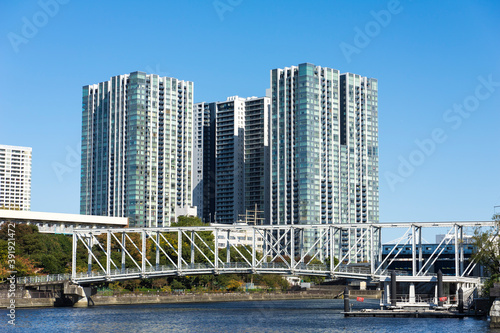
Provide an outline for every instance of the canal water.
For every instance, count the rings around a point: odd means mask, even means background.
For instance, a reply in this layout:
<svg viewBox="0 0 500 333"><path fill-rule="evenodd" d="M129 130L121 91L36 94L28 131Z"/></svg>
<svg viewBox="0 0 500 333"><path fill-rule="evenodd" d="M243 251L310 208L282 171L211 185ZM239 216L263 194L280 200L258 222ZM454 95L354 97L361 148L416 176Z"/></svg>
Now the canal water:
<svg viewBox="0 0 500 333"><path fill-rule="evenodd" d="M341 312L343 308L343 300L287 300L285 301L257 301L209 303L109 306L82 308L16 309L16 326L7 325L6 311L2 310L2 321L0 331L37 332L198 332L298 332L302 333L311 332L437 332L441 333L450 332L456 333L469 332L489 332L489 321L470 318L462 319L396 318L344 318ZM354 310L366 307L378 308L378 301L366 301L362 303L351 300Z"/></svg>

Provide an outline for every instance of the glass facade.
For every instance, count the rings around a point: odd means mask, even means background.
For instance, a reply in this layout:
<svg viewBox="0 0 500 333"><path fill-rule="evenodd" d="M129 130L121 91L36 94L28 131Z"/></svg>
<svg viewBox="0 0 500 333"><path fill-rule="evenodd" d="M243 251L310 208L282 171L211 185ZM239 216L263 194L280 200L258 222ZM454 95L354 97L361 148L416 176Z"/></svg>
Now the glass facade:
<svg viewBox="0 0 500 333"><path fill-rule="evenodd" d="M342 110L341 121L341 163L342 167L341 176L341 185L340 189L342 206L341 211L341 220L345 223L379 223L379 213L378 188L379 184L378 171L378 84L377 80L350 73L345 73L340 76L341 94L341 106ZM347 255L350 260L361 262L366 260L368 252L359 250L347 251L355 244L357 248L369 248L360 237L359 232L349 234L344 231L343 238L347 240L343 245L342 256Z"/></svg>
<svg viewBox="0 0 500 333"><path fill-rule="evenodd" d="M211 222L215 220L214 211L215 213L215 119L216 103L208 103L203 102L195 104L194 111L194 136L193 159L193 169L194 173L193 178L193 203L198 209L198 216L205 222Z"/></svg>
<svg viewBox="0 0 500 333"><path fill-rule="evenodd" d="M261 97L241 98L237 96L231 96L225 102L199 103L195 105L195 118L198 122L195 140L199 140L198 150L202 146L202 151L197 152L195 147L195 158L196 172L203 174L201 182L203 186L198 183L197 187L203 188L203 194L196 192L197 199L195 203L203 206L202 219L206 221L229 224L245 219L245 213L251 223L256 216L258 223L269 223L270 192L269 185L269 123L270 101L269 97ZM255 217L254 210L259 211Z"/></svg>
<svg viewBox="0 0 500 333"><path fill-rule="evenodd" d="M216 117L216 150L215 154L216 164L216 222L231 224L238 220L241 214L245 214L244 159L245 119L245 99L236 96L228 98L227 102L217 102Z"/></svg>
<svg viewBox="0 0 500 333"><path fill-rule="evenodd" d="M378 223L378 131L377 80L352 74L340 74L338 70L305 63L301 65L271 70L271 177L272 199L271 224ZM356 233L344 233L338 235L338 256L350 261L359 262L366 260L367 251L347 251L354 244L360 248L364 245L364 238ZM305 242L314 239L314 234L304 234Z"/></svg>
<svg viewBox="0 0 500 333"><path fill-rule="evenodd" d="M114 77L109 81L83 87L82 116L82 166L80 212L83 214L130 217L130 226L168 226L176 217L176 209L192 206L192 191L191 187L192 175L192 133L193 83L141 72L135 72Z"/></svg>
<svg viewBox="0 0 500 333"><path fill-rule="evenodd" d="M270 197L269 178L270 159L269 144L269 128L270 98L266 97L260 98L250 98L245 101L245 145L244 160L245 166L245 208L248 213L249 219L249 223L264 224L269 224Z"/></svg>

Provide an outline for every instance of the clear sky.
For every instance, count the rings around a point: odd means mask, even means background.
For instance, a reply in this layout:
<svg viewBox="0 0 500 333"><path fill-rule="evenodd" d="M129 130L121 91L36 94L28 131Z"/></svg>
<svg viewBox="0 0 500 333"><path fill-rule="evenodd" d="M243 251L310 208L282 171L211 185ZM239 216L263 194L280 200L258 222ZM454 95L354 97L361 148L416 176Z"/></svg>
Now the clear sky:
<svg viewBox="0 0 500 333"><path fill-rule="evenodd" d="M254 0L178 1L126 1L26 0L28 1L0 1L0 143L33 147L32 182L32 211L79 213L81 110L81 86L108 80L112 76L139 70L195 82L195 102L224 100L228 96L263 96L269 85L270 70L306 62L376 78L379 82L380 221L384 222L405 221L489 220L500 201L500 113L500 2L496 1L258 1Z"/></svg>

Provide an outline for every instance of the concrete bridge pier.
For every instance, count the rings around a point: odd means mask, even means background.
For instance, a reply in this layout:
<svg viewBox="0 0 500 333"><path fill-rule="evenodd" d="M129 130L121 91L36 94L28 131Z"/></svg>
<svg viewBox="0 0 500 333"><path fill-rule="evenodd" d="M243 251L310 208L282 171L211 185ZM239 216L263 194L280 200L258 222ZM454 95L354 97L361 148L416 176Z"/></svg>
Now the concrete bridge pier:
<svg viewBox="0 0 500 333"><path fill-rule="evenodd" d="M443 295L444 297L443 279L443 275L440 269L437 274L437 294L438 306L441 307L442 307L444 303L442 300Z"/></svg>
<svg viewBox="0 0 500 333"><path fill-rule="evenodd" d="M409 290L409 303L414 304L416 303L415 287L414 283L410 283Z"/></svg>
<svg viewBox="0 0 500 333"><path fill-rule="evenodd" d="M391 303L391 285L388 281L384 282L384 287L385 301L384 299L385 305L387 305Z"/></svg>
<svg viewBox="0 0 500 333"><path fill-rule="evenodd" d="M350 310L349 290L348 288L349 287L345 287L343 295L344 299L344 312L349 312Z"/></svg>
<svg viewBox="0 0 500 333"><path fill-rule="evenodd" d="M68 282L64 282L64 295L72 301L73 307L83 308L93 304L91 297L93 295L93 291L91 286L83 287L79 285L71 284Z"/></svg>
<svg viewBox="0 0 500 333"><path fill-rule="evenodd" d="M392 307L396 307L397 305L397 289L396 272L394 271L391 272L390 291L391 289L390 295L391 305Z"/></svg>

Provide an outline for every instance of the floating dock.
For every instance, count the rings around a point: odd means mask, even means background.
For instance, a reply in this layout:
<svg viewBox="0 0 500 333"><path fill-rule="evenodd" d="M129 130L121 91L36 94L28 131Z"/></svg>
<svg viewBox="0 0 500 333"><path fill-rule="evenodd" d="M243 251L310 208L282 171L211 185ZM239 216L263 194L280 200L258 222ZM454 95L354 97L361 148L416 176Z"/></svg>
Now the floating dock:
<svg viewBox="0 0 500 333"><path fill-rule="evenodd" d="M342 312L345 317L387 317L410 318L454 318L475 317L479 317L484 316L484 314L470 313L461 313L453 311L443 310L397 310L399 309L389 310L363 309L365 310L358 311Z"/></svg>

